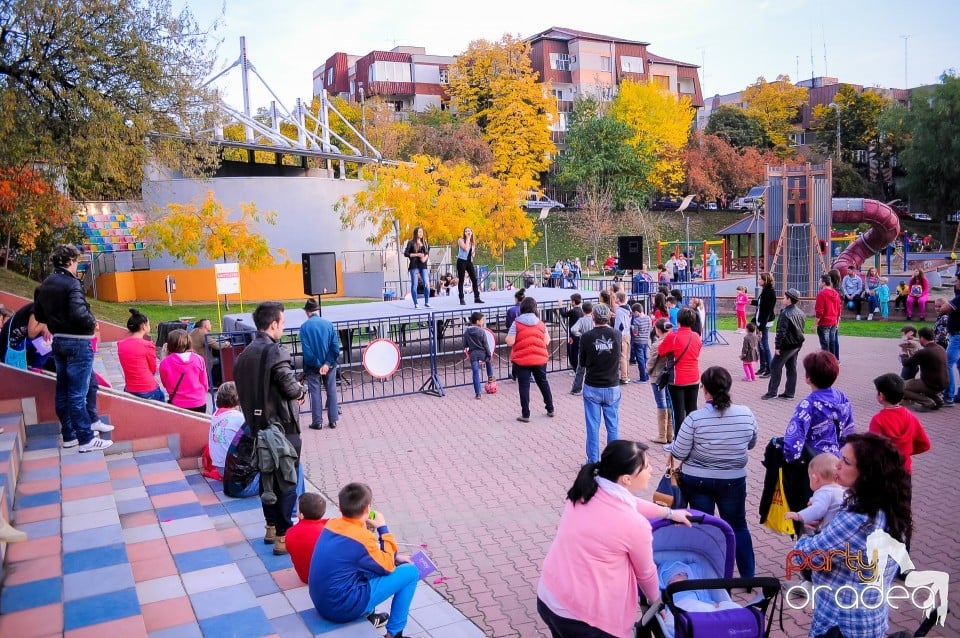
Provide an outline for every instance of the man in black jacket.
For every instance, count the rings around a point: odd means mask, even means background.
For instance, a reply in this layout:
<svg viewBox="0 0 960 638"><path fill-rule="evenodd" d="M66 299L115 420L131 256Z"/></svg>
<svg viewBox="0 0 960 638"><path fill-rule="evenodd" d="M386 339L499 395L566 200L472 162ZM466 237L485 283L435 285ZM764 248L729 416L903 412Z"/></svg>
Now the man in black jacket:
<svg viewBox="0 0 960 638"><path fill-rule="evenodd" d="M263 302L254 310L253 319L258 332L251 343L245 347L234 365L234 373L241 409L254 437L263 429L274 423L278 424L299 456L301 445L299 418L299 406L306 394L306 388L297 381L290 353L279 344L284 328L284 306L277 302ZM291 524L296 497L296 489L286 489L275 481L273 491L278 497L272 505L262 504L266 527L264 544L274 544L274 554L281 555L286 554L285 535ZM261 495L265 489L261 483Z"/></svg>
<svg viewBox="0 0 960 638"><path fill-rule="evenodd" d="M608 444L618 438L619 418L619 407L621 396L619 376L622 339L621 333L609 325L612 313L610 307L603 303L597 303L592 310L595 327L581 336L579 355L579 365L585 369L584 385L582 389L585 415L587 463L598 462L600 458L599 428L602 419L605 425Z"/></svg>
<svg viewBox="0 0 960 638"><path fill-rule="evenodd" d="M804 342L805 320L805 315L797 304L800 298L800 293L792 287L784 294L784 307L778 318L775 339L775 347L767 393L760 398L765 399L770 399L778 396L784 399L791 399L795 396L797 377L797 357ZM786 385L783 393L778 395L779 384L784 367L786 367Z"/></svg>
<svg viewBox="0 0 960 638"><path fill-rule="evenodd" d="M74 246L60 245L55 248L51 257L55 272L47 277L38 289L35 296L35 318L45 324L54 337L52 348L57 373L55 407L60 422L64 449L79 445L80 453L106 449L112 445L112 441L96 438L86 404L93 372L94 353L92 343L97 324L84 295L77 273L80 253Z"/></svg>

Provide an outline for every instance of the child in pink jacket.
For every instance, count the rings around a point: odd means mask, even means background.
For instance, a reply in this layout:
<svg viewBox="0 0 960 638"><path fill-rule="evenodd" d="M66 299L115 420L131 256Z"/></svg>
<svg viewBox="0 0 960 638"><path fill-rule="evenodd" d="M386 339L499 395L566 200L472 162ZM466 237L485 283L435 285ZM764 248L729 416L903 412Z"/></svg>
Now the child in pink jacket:
<svg viewBox="0 0 960 638"><path fill-rule="evenodd" d="M201 413L206 413L208 378L204 360L201 356L191 350L191 342L187 330L176 329L170 332L167 341L168 356L159 365L160 379L168 395L168 402L175 406Z"/></svg>

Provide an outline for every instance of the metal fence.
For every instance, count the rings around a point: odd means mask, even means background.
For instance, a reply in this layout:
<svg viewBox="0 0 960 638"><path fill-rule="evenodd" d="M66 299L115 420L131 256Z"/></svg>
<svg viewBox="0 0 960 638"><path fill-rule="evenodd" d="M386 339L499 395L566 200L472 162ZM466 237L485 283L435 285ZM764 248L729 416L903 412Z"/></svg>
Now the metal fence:
<svg viewBox="0 0 960 638"><path fill-rule="evenodd" d="M463 335L468 325L468 316L458 309L418 314L398 314L392 317L333 322L341 342L341 361L337 370L339 399L342 404L425 392L443 396L446 388L468 386L472 383L471 367L464 352ZM550 336L548 372L569 370L566 348L568 333L567 321L560 316L561 303L549 302L539 305L539 311ZM506 315L511 305L494 306L488 305L483 308L485 324L495 335L493 364L495 377L502 380L510 375L509 347L506 343L507 330ZM400 350L399 368L387 378L375 378L365 368L362 361L364 349L373 341L381 338L392 340ZM703 331L704 345L727 343L717 331L715 284L677 283L670 287L681 290L685 302L694 297L702 298L706 308L706 324ZM222 381L233 380L233 363L253 336L253 332L228 332L209 335L222 344L219 353ZM294 369L303 370L302 349L297 328L284 331L281 342L293 355ZM644 302L646 308L650 309L653 292L630 295L632 300ZM612 280L583 280L608 284Z"/></svg>

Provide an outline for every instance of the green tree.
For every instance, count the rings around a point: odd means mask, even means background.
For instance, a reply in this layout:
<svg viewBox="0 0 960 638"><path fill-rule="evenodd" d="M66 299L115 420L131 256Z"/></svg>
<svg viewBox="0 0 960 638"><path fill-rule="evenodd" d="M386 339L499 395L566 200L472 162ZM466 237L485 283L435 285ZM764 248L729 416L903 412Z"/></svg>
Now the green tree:
<svg viewBox="0 0 960 638"><path fill-rule="evenodd" d="M186 147L173 139L161 139L147 145L148 132L182 134L211 127L211 95L201 86L211 67L212 56L206 46L206 35L187 10L174 14L169 0L0 0L0 92L14 92L17 115L27 126L18 133L22 138L15 146L32 146L31 159L39 159L64 168L72 195L81 199L129 196L139 192L145 162L152 159L193 175L215 163L215 149L202 145ZM0 147L7 146L9 138L0 138Z"/></svg>
<svg viewBox="0 0 960 638"><path fill-rule="evenodd" d="M930 93L916 92L911 96L911 109L906 119L906 127L910 135L909 143L899 157L906 172L905 185L911 201L923 203L935 217L941 219L948 213L960 209L960 113L960 78L952 69L941 76L940 81Z"/></svg>
<svg viewBox="0 0 960 638"><path fill-rule="evenodd" d="M746 113L758 121L770 146L781 159L794 154L789 145L789 134L795 130L801 107L807 100L807 88L793 86L788 75L782 75L772 82L767 82L764 77L759 77L756 83L746 88L742 94L743 101L747 104Z"/></svg>
<svg viewBox="0 0 960 638"><path fill-rule="evenodd" d="M652 157L641 157L631 143L636 133L630 125L616 118L600 113L598 100L593 96L577 101L572 112L565 140L566 150L558 159L559 171L558 180L562 185L589 190L591 201L605 201L609 198L608 207L622 209L627 200L646 201L649 196L647 185L647 177L652 167Z"/></svg>
<svg viewBox="0 0 960 638"><path fill-rule="evenodd" d="M756 118L751 116L742 107L731 105L722 105L711 113L705 132L710 135L715 135L723 139L729 144L738 149L749 147L763 147L765 143L762 127Z"/></svg>
<svg viewBox="0 0 960 638"><path fill-rule="evenodd" d="M536 73L530 67L530 44L516 36L504 35L498 43L481 40L473 41L451 67L449 91L459 113L476 122L493 151L495 175L516 181L525 188L531 189L538 183L540 174L549 168L551 155L557 150L550 137L549 124L557 119L556 104L546 96L547 87L539 83Z"/></svg>
<svg viewBox="0 0 960 638"><path fill-rule="evenodd" d="M839 88L833 102L837 107L826 105L818 105L813 108L811 129L815 132L820 146L825 154L835 155L837 123L839 116L842 159L850 159L854 150L873 151L877 148L880 137L879 130L881 113L893 102L874 91L857 92L855 87L845 84Z"/></svg>

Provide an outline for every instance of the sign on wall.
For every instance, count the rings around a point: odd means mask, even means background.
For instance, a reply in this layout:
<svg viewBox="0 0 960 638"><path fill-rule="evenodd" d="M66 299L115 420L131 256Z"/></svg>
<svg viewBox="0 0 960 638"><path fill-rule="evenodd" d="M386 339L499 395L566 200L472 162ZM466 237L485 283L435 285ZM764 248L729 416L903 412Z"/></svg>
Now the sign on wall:
<svg viewBox="0 0 960 638"><path fill-rule="evenodd" d="M240 294L240 276L238 263L228 263L224 264L214 264L217 295L236 294Z"/></svg>

